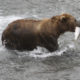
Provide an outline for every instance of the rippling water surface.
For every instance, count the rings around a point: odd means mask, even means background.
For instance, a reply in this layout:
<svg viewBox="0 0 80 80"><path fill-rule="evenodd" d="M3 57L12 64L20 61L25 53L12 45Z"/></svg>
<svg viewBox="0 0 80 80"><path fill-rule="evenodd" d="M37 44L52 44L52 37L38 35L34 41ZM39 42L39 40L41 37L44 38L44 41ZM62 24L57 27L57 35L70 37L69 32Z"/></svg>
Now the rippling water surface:
<svg viewBox="0 0 80 80"><path fill-rule="evenodd" d="M77 18L78 19L80 19L80 1L78 0L0 0L0 80L80 80L80 39L76 42L74 42L74 33L71 33L69 32L62 35L60 37L58 41L59 45L59 50L56 51L51 53L46 50L46 49L39 47L38 47L32 51L28 51L20 52L16 50L8 50L3 46L2 45L1 40L1 36L3 31L7 26L9 23L17 19L26 18L40 19L45 18L49 18L52 16L66 12L71 14Z"/></svg>

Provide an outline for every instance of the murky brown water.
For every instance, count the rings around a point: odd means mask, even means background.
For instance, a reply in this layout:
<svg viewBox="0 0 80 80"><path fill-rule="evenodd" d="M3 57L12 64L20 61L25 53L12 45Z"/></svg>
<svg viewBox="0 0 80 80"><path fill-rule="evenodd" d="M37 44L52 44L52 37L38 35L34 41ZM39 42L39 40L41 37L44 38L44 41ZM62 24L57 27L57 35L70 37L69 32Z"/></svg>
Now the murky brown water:
<svg viewBox="0 0 80 80"><path fill-rule="evenodd" d="M30 52L25 51L23 52L8 50L1 44L1 39L0 42L0 80L80 80L80 39L76 42L74 44L74 33L65 33L64 35L60 36L59 41L59 43L60 49L52 53L48 53L45 49L41 48L39 48ZM22 18L36 18L38 19L50 17L65 12L69 13L76 17L78 19L80 19L80 0L0 0L0 39L1 37L2 31L5 29L8 24L14 20Z"/></svg>

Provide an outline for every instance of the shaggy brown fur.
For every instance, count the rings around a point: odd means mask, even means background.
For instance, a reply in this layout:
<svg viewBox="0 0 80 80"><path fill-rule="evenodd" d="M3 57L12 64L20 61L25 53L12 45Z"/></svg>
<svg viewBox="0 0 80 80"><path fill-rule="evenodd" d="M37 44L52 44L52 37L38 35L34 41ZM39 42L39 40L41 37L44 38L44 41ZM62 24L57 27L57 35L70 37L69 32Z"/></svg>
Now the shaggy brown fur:
<svg viewBox="0 0 80 80"><path fill-rule="evenodd" d="M59 36L63 33L67 31L71 31L74 32L76 25L76 21L74 17L72 15L68 14L61 14L63 15L53 16L53 17L49 19L37 20L24 20L26 19L17 20L9 24L7 28L3 31L2 38L2 42L7 48L21 50L32 50L38 46L44 47L50 51L53 51L57 49L58 48L58 44L57 40Z"/></svg>

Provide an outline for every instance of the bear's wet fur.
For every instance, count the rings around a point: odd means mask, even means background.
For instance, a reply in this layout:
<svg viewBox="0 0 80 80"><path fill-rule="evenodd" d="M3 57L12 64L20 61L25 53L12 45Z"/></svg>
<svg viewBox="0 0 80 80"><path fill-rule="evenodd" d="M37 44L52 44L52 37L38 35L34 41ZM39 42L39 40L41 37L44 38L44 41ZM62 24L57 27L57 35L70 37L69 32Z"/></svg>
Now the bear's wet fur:
<svg viewBox="0 0 80 80"><path fill-rule="evenodd" d="M76 24L77 26L76 20L72 15L66 13L64 14L59 15L55 16L54 16L48 19L36 20L30 19L32 20L28 19L22 19L14 21L8 25L8 27L3 31L2 36L2 44L6 46L6 47L10 49L25 50L32 50L36 48L37 48L37 46L45 47L47 49L52 52L53 51L57 50L58 48L58 39L61 34L67 31L71 31L74 32L75 30Z"/></svg>

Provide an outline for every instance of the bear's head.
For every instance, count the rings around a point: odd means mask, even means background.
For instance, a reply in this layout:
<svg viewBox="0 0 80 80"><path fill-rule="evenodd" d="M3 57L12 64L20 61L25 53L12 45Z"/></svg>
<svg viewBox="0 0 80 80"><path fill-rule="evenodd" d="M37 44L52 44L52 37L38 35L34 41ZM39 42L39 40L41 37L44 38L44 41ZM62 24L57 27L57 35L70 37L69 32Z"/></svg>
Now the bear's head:
<svg viewBox="0 0 80 80"><path fill-rule="evenodd" d="M71 31L71 32L80 33L80 28L79 27L77 28L78 24L77 24L77 20L71 15L66 13L57 16L52 17L52 22L56 23L57 26L57 30L59 34L59 36L62 33L66 32L66 31ZM77 29L77 30L76 30ZM75 35L76 36L76 35Z"/></svg>
<svg viewBox="0 0 80 80"><path fill-rule="evenodd" d="M64 13L66 14L57 15L59 16L54 16L52 19L52 21L55 21L57 25L58 29L65 31L70 31L74 32L77 25L77 21L76 20L72 15L68 14Z"/></svg>

